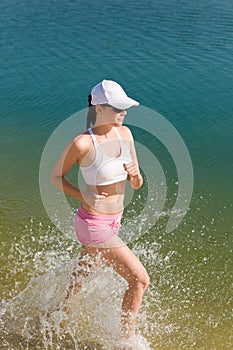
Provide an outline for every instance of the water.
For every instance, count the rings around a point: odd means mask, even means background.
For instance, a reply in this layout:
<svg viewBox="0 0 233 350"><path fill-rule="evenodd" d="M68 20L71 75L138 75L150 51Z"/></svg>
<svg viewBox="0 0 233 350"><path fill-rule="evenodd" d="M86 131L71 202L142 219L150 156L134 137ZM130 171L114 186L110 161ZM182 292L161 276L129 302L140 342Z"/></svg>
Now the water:
<svg viewBox="0 0 233 350"><path fill-rule="evenodd" d="M194 172L194 189L189 211L176 230L166 232L166 224L177 195L177 176L174 160L161 143L143 130L139 131L131 121L132 113L128 117L137 141L156 155L166 180L167 194L165 206L155 224L129 244L147 268L151 278L151 284L144 298L138 322L138 334L154 349L172 350L185 349L232 350L232 193L232 150L233 72L232 68L233 10L230 0L218 0L189 2L175 0L134 2L121 0L113 1L47 1L45 5L36 0L29 1L3 0L0 5L1 29L0 143L1 179L1 256L1 349L97 349L117 347L120 305L125 283L108 268L103 267L91 274L85 283L78 302L64 327L59 326L62 315L55 310L48 319L48 311L61 301L80 248L74 238L72 226L64 233L59 231L49 219L41 201L38 177L41 156L48 138L63 120L87 106L87 97L90 87L104 78L114 79L123 85L131 96L145 106L162 114L179 132L190 154ZM124 224L136 233L140 226L135 224L134 216L138 216L148 194L148 187L144 186L135 196L125 213ZM77 121L77 131L85 126L85 117ZM68 199L73 210L78 206L78 202ZM143 118L143 113L134 120L137 126ZM146 211L141 222L148 222ZM147 122L145 129L152 128ZM150 199L157 199L152 193Z"/></svg>

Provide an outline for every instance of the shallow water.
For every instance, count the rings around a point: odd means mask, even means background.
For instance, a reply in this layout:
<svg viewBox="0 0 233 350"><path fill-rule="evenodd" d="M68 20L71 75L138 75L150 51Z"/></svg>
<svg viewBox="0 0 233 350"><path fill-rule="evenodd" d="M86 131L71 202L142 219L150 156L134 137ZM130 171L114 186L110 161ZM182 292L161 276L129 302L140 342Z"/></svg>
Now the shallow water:
<svg viewBox="0 0 233 350"><path fill-rule="evenodd" d="M230 305L232 298L231 288L232 254L230 232L220 232L216 226L221 226L221 215L216 213L216 217L208 217L208 206L211 202L210 198L196 198L196 205L200 210L191 209L182 227L170 233L165 233L165 223L167 219L165 214L151 230L137 241L132 242L130 246L147 268L151 278L151 284L145 296L138 321L137 331L150 345L151 349L230 349L232 345L232 316ZM124 290L126 286L125 282L108 267L103 266L91 273L83 283L83 287L64 328L59 324L67 315L55 309L62 303L70 277L76 263L80 248L76 241L64 236L53 226L31 219L27 226L21 228L21 238L15 238L10 248L6 240L3 244L10 254L2 269L7 281L8 288L2 291L1 321L2 329L3 349L40 349L44 348L61 349L65 346L69 349L119 349L120 307ZM125 214L125 220L129 220L132 208Z"/></svg>
<svg viewBox="0 0 233 350"><path fill-rule="evenodd" d="M166 225L177 197L178 184L176 163L161 140L152 135L155 130L159 135L163 134L154 118L140 129L145 113L128 112L128 120L141 151L139 160L143 163L151 151L156 171L155 181L161 197L152 191L149 182L136 194L125 211L122 230L123 237L131 237L130 246L141 259L149 271L152 283L145 295L138 323L138 331L150 345L151 349L176 350L223 350L232 349L232 249L233 148L232 137L233 124L232 113L233 109L232 30L233 7L230 0L214 0L190 2L178 0L136 2L132 0L111 2L75 1L57 2L50 0L43 4L36 0L27 1L3 0L0 5L1 35L0 135L1 190L0 215L1 249L0 253L1 295L1 349L77 349L109 349L114 346L118 333L120 305L125 283L111 271L104 267L91 274L85 284L79 301L67 323L67 328L59 328L59 312L54 312L50 319L45 315L62 300L72 267L80 252L70 220L66 230L60 231L57 227L62 224L57 217L57 226L49 219L40 195L39 171L42 153L51 134L67 118L86 107L90 87L104 78L113 79L121 83L129 94L144 106L160 113L177 131L187 147L193 165L194 179L193 195L188 212L176 229L166 232ZM148 197L152 208L158 198L152 218L154 225L150 225L152 210L142 211ZM85 116L80 117L72 132L85 128ZM74 212L80 203L68 198ZM66 129L61 137L63 143L67 134ZM75 168L71 178L78 179ZM160 206L165 196L165 207ZM182 213L176 211L177 218Z"/></svg>

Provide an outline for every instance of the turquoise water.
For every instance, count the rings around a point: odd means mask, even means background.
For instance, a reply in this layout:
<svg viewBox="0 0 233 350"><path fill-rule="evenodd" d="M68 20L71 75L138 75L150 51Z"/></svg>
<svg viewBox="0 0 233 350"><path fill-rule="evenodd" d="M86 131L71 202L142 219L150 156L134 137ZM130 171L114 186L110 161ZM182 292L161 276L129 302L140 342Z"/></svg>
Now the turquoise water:
<svg viewBox="0 0 233 350"><path fill-rule="evenodd" d="M232 66L233 48L233 6L230 0L213 0L189 2L172 0L135 2L131 0L103 1L49 1L45 3L35 0L28 1L2 0L0 6L1 30L0 142L1 178L1 272L3 305L9 299L14 310L21 310L17 296L34 277L43 276L62 262L68 263L80 252L77 243L53 227L42 204L39 186L39 169L42 153L51 134L63 121L87 106L87 96L91 87L104 78L116 80L123 85L127 92L144 106L159 113L174 126L185 143L191 157L194 174L194 188L190 209L178 228L171 233L165 233L166 214L174 201L176 193L176 172L171 159L159 142L150 140L145 132L140 133L132 126L137 141L146 146L159 159L167 181L168 195L165 212L148 234L130 245L141 257L151 274L152 283L143 304L140 328L153 349L232 349L231 328L232 238L233 118L233 70ZM3 348L20 349L25 347L26 335L17 338L14 331L4 327ZM136 200L128 209L125 215L135 229L132 213L139 212L141 202ZM29 347L41 349L46 348L37 333L31 337ZM86 123L84 117L77 120L77 131ZM53 347L63 346L61 340L56 339ZM135 121L136 125L143 120L143 114ZM32 298L33 292L27 299L29 306ZM105 281L118 288L110 279ZM74 208L78 204L69 199ZM38 281L39 286L43 290L43 282ZM145 186L140 195L146 195ZM151 128L146 120L145 129ZM21 319L28 319L27 312Z"/></svg>

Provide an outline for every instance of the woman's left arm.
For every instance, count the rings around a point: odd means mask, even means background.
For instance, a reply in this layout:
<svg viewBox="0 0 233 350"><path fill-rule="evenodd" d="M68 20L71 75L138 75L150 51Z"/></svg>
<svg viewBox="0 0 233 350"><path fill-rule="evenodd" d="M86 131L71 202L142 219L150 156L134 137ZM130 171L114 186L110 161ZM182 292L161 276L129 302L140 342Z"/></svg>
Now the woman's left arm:
<svg viewBox="0 0 233 350"><path fill-rule="evenodd" d="M133 137L129 129L128 128L130 139L130 151L132 159L132 162L129 163L124 165L126 171L127 171L130 184L132 188L136 190L140 188L141 187L143 183L143 179L140 173L140 171L137 158Z"/></svg>

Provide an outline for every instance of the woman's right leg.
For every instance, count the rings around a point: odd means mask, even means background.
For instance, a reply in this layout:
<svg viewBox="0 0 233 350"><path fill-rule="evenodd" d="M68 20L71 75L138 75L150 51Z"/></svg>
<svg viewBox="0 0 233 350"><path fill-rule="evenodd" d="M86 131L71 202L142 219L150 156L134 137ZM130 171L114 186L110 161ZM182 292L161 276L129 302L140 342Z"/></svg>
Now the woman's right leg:
<svg viewBox="0 0 233 350"><path fill-rule="evenodd" d="M70 277L69 283L67 287L66 295L63 301L62 307L57 308L62 310L67 316L71 313L76 304L78 298L78 294L81 290L82 286L82 282L81 279L88 277L89 273L98 265L96 262L96 256L98 252L93 252L95 251L90 252L85 246L82 246L81 253L77 263L77 265ZM68 320L65 319L60 322L60 326L64 328Z"/></svg>
<svg viewBox="0 0 233 350"><path fill-rule="evenodd" d="M67 293L64 301L66 314L71 312L71 308L74 303L74 302L70 303L72 298L79 293L82 287L82 278L87 278L89 274L93 269L99 265L97 262L96 258L98 253L97 249L93 250L89 250L88 247L83 245L82 247L80 256L77 263L76 267L70 277L70 281L68 286L67 289Z"/></svg>

